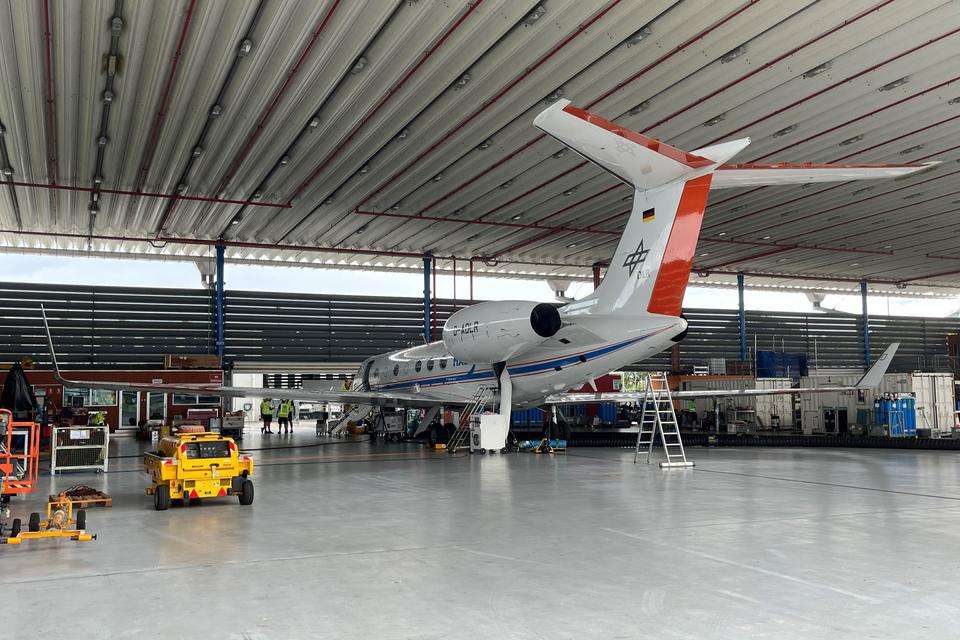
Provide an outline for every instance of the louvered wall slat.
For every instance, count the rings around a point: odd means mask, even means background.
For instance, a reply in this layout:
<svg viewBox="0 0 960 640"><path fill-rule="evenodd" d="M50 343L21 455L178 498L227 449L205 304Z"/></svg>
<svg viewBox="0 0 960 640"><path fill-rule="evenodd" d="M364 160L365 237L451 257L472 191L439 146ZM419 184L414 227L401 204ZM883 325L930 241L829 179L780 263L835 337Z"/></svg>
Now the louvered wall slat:
<svg viewBox="0 0 960 640"><path fill-rule="evenodd" d="M40 364L50 363L39 310L42 303L47 308L64 368L110 367L155 368L162 366L163 354L214 353L213 296L206 290L0 283L0 362L31 357ZM227 358L248 363L356 362L374 354L421 343L423 299L228 291L226 295L225 333ZM862 320L856 315L749 311L746 315L748 347L806 353L820 368L857 368L863 366ZM949 370L944 335L960 331L960 319L876 317L870 319L872 353L875 358L893 340L903 343L893 365L894 370ZM739 359L738 317L735 310L685 309L684 314L691 327L681 347L681 364L700 364L711 358ZM644 369L663 369L670 366L669 350L639 365ZM437 327L455 310L452 300L439 300L437 306Z"/></svg>

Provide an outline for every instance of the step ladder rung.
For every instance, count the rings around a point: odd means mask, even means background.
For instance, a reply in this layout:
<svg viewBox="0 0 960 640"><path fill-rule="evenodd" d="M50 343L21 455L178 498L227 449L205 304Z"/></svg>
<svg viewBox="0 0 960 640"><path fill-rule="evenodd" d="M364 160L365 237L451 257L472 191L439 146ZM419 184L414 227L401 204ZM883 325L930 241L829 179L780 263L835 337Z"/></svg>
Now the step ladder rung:
<svg viewBox="0 0 960 640"><path fill-rule="evenodd" d="M654 444L659 440L664 452L666 461L660 463L661 468L670 467L686 468L694 465L686 459L682 439L666 375L660 372L645 375L644 395L641 405L642 414L639 423L634 462L638 459L642 447L647 450L647 462L650 462Z"/></svg>

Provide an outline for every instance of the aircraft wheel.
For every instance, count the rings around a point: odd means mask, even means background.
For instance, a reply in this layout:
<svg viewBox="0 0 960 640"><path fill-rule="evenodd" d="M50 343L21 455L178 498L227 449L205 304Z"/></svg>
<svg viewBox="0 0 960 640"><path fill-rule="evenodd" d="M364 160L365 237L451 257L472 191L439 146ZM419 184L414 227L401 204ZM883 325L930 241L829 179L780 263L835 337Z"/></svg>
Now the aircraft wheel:
<svg viewBox="0 0 960 640"><path fill-rule="evenodd" d="M36 532L40 531L40 515L37 511L30 514L28 524L28 531L32 532Z"/></svg>
<svg viewBox="0 0 960 640"><path fill-rule="evenodd" d="M78 509L76 517L76 529L81 530L86 530L86 509Z"/></svg>
<svg viewBox="0 0 960 640"><path fill-rule="evenodd" d="M12 520L12 524L11 528L10 537L17 537L20 533L22 529L22 524L20 518L16 518Z"/></svg>

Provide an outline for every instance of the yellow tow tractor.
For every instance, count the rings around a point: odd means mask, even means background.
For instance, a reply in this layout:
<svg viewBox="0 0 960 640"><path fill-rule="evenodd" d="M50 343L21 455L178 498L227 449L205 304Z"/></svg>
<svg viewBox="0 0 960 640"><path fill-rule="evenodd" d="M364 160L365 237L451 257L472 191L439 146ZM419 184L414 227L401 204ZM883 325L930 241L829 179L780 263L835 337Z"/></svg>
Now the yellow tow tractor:
<svg viewBox="0 0 960 640"><path fill-rule="evenodd" d="M177 435L160 438L159 450L145 453L144 467L153 482L146 490L146 494L154 496L155 510L167 510L173 500L182 500L185 504L207 498L237 495L240 505L251 505L254 498L254 487L250 476L253 470L253 459L247 455L241 455L233 439L214 433L204 431L203 427L191 426L181 426Z"/></svg>

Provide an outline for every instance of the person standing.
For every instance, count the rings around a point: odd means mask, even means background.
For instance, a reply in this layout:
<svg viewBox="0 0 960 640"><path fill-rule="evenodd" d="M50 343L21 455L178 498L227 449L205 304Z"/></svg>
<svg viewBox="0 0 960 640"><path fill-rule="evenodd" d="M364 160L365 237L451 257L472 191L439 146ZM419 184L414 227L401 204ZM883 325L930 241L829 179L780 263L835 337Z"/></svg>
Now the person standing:
<svg viewBox="0 0 960 640"><path fill-rule="evenodd" d="M270 398L264 398L261 403L260 408L260 412L263 425L261 429L261 433L272 434L271 425L272 427L273 409Z"/></svg>
<svg viewBox="0 0 960 640"><path fill-rule="evenodd" d="M279 404L277 413L278 419L278 433L284 432L289 434L290 430L290 426L289 417L292 406L289 400L282 398Z"/></svg>

